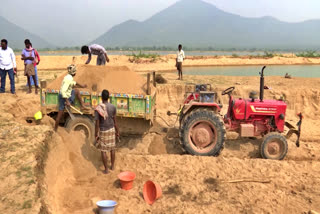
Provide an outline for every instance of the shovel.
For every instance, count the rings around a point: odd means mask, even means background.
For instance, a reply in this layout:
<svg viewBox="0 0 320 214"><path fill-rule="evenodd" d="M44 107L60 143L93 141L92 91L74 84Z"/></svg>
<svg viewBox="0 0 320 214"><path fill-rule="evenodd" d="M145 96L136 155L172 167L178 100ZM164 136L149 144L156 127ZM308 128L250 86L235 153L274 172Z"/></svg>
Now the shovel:
<svg viewBox="0 0 320 214"><path fill-rule="evenodd" d="M70 112L69 106L65 106L66 109L72 121L73 120L75 119L75 117L71 111Z"/></svg>
<svg viewBox="0 0 320 214"><path fill-rule="evenodd" d="M71 108L80 114L83 115L83 113L79 110L73 106L71 104L70 106Z"/></svg>

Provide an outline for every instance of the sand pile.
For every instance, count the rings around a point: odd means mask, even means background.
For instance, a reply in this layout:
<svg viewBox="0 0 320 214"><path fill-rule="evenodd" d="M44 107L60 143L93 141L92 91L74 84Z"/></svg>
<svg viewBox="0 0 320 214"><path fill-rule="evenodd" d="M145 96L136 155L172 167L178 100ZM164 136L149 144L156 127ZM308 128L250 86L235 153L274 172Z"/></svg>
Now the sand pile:
<svg viewBox="0 0 320 214"><path fill-rule="evenodd" d="M101 66L81 65L77 65L77 73L74 79L80 84L87 84L87 90L92 92L92 86L97 83L97 90L101 91L105 89L112 93L128 93L141 94L145 95L147 87L147 80L142 76L136 73L125 66ZM47 88L54 89L60 89L62 81L67 73L67 71L60 76L49 84Z"/></svg>

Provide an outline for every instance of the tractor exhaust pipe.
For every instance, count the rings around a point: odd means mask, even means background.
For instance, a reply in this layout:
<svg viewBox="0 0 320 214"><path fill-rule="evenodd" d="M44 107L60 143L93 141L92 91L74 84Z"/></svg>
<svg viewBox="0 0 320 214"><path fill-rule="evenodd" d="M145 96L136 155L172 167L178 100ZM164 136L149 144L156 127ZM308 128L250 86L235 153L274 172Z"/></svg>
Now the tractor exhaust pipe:
<svg viewBox="0 0 320 214"><path fill-rule="evenodd" d="M260 102L263 102L264 92L264 73L263 73L265 68L267 67L265 66L263 66L262 71L258 74L260 74Z"/></svg>

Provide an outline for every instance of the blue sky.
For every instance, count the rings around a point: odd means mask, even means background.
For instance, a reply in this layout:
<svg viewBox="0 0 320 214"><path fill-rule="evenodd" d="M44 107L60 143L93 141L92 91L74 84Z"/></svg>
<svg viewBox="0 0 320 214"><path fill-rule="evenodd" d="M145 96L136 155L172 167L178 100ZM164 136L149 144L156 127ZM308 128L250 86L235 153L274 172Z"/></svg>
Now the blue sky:
<svg viewBox="0 0 320 214"><path fill-rule="evenodd" d="M10 21L32 32L34 32L44 38L56 44L60 43L63 45L79 45L79 41L83 43L91 41L104 33L113 26L129 19L133 19L142 21L162 10L177 2L177 0L27 0L1 0L0 9L0 15L5 17ZM298 22L310 19L320 19L320 0L218 0L204 0L225 11L247 17L253 17L272 16L280 20L290 22Z"/></svg>

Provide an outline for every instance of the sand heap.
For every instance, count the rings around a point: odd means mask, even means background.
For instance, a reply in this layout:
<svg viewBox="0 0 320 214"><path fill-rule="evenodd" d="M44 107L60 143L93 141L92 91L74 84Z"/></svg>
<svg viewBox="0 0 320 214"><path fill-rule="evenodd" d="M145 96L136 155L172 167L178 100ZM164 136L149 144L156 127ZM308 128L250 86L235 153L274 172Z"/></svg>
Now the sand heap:
<svg viewBox="0 0 320 214"><path fill-rule="evenodd" d="M80 84L87 84L86 91L92 91L92 86L97 83L97 91L100 92L104 89L108 90L112 93L128 93L141 94L145 95L147 87L147 80L142 76L136 73L125 66L103 66L81 65L77 65L77 73L74 80ZM61 84L63 79L67 73L67 71L60 76L49 84L47 88L54 89L60 89Z"/></svg>

